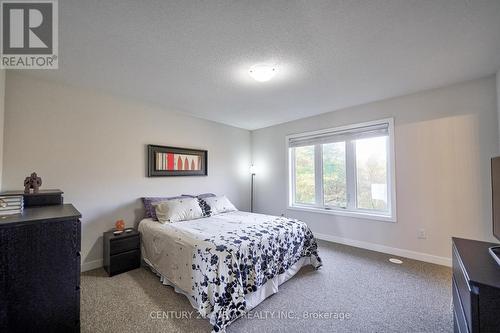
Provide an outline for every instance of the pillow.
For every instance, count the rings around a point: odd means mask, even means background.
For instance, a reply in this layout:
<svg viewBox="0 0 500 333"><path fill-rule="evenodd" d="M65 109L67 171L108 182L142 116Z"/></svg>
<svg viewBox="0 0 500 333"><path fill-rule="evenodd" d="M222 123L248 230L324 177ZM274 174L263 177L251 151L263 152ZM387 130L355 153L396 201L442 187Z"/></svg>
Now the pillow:
<svg viewBox="0 0 500 333"><path fill-rule="evenodd" d="M203 194L198 194L197 197L203 199L211 197L216 197L216 195L212 193L201 193Z"/></svg>
<svg viewBox="0 0 500 333"><path fill-rule="evenodd" d="M200 207L201 208L203 217L209 217L212 215L211 208L204 199L198 197L197 199Z"/></svg>
<svg viewBox="0 0 500 333"><path fill-rule="evenodd" d="M212 193L201 193L203 194L194 195L182 194L182 196L193 197L193 198L195 197L203 199L206 198L211 197L215 197L216 195Z"/></svg>
<svg viewBox="0 0 500 333"><path fill-rule="evenodd" d="M203 200L209 205L211 209L212 215L218 214L226 212L236 211L237 210L235 207L229 200L226 196L220 196L216 197L212 197L204 198Z"/></svg>
<svg viewBox="0 0 500 333"><path fill-rule="evenodd" d="M152 204L155 203L171 200L178 199L186 197L186 195L181 195L183 196L169 197L143 197L142 199L145 210L145 217L147 218L151 218L157 222L157 218L156 214L155 209Z"/></svg>
<svg viewBox="0 0 500 333"><path fill-rule="evenodd" d="M201 208L196 198L188 198L184 198L169 200L156 203L152 204L155 208L157 217L159 222L161 223L182 221L196 219L203 217L203 213Z"/></svg>

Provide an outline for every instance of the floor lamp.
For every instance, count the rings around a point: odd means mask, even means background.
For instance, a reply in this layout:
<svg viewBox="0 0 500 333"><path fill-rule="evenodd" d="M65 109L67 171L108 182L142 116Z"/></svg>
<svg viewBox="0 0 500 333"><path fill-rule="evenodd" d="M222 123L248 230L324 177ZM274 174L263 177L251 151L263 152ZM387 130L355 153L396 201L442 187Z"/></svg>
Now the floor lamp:
<svg viewBox="0 0 500 333"><path fill-rule="evenodd" d="M254 186L255 168L253 164L250 166L251 180L251 212L255 211L254 210Z"/></svg>

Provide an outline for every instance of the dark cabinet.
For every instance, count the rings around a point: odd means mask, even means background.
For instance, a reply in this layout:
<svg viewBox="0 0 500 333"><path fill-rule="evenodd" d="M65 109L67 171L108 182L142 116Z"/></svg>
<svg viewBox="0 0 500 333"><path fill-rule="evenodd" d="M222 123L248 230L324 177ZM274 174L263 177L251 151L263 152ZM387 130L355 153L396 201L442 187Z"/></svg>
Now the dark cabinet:
<svg viewBox="0 0 500 333"><path fill-rule="evenodd" d="M491 243L457 238L453 238L452 255L453 274L452 281L453 308L454 320L454 331L462 333L485 332L500 332L500 267L491 256L488 251L489 247L496 245Z"/></svg>
<svg viewBox="0 0 500 333"><path fill-rule="evenodd" d="M0 332L79 332L80 328L79 318L80 314L80 250L81 236L80 213L70 204L41 207L25 208L22 214L5 217L0 220Z"/></svg>
<svg viewBox="0 0 500 333"><path fill-rule="evenodd" d="M111 276L118 274L140 267L141 258L140 247L140 234L137 230L133 229L129 232L124 232L119 235L114 235L112 230L103 234L103 254L104 268L110 277Z"/></svg>

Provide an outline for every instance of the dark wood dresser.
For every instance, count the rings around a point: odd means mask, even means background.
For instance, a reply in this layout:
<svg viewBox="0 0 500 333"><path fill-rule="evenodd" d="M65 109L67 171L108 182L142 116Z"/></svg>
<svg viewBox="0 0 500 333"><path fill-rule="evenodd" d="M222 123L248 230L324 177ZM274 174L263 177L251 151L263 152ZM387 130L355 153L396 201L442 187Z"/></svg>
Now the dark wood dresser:
<svg viewBox="0 0 500 333"><path fill-rule="evenodd" d="M0 218L0 332L80 332L80 252L81 236L80 213L71 204L25 208L22 214Z"/></svg>
<svg viewBox="0 0 500 333"><path fill-rule="evenodd" d="M118 235L114 235L112 231L105 232L103 235L103 256L104 268L110 277L111 276L125 272L134 269L139 268L141 263L140 240L140 233L135 229L129 232L124 232Z"/></svg>
<svg viewBox="0 0 500 333"><path fill-rule="evenodd" d="M497 244L458 238L453 238L452 255L453 274L452 283L454 322L454 331L464 333L468 332L472 333L477 332L500 332L500 267L491 256L488 251L488 248Z"/></svg>

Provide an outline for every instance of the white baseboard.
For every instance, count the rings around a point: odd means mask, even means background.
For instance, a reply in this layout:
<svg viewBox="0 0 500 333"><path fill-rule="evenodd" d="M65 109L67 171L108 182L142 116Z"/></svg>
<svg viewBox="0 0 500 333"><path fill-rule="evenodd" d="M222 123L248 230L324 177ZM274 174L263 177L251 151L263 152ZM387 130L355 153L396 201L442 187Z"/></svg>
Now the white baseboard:
<svg viewBox="0 0 500 333"><path fill-rule="evenodd" d="M407 258L451 267L451 258L443 257L409 250L390 247L383 245L367 242L344 238L341 237L313 232L314 236L318 239L342 244L351 246L370 250Z"/></svg>
<svg viewBox="0 0 500 333"><path fill-rule="evenodd" d="M102 258L97 260L86 262L81 264L81 272L83 272L91 270L102 267L103 266L103 262Z"/></svg>

